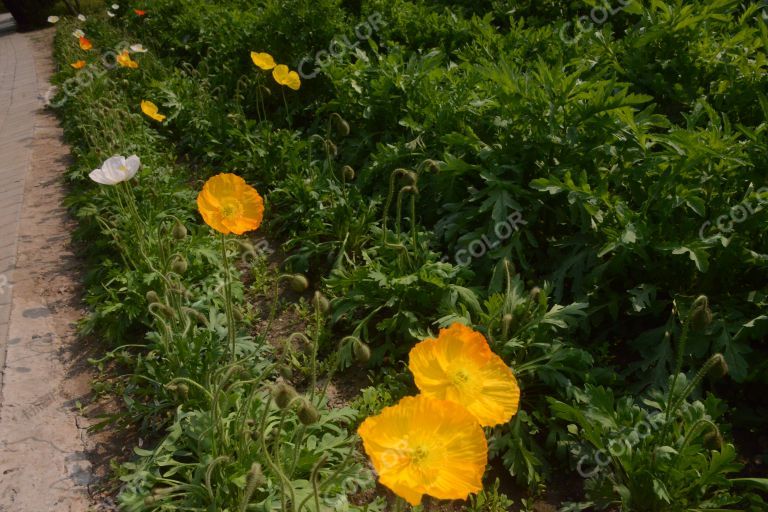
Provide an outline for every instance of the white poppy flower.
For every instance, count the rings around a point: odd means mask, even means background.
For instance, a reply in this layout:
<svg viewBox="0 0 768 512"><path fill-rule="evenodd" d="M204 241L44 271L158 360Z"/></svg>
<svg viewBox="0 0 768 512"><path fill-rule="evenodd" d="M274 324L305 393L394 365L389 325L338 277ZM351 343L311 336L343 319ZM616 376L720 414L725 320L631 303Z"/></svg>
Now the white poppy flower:
<svg viewBox="0 0 768 512"><path fill-rule="evenodd" d="M77 17L79 20L85 22L86 20L86 16L82 14L79 14Z"/></svg>
<svg viewBox="0 0 768 512"><path fill-rule="evenodd" d="M60 19L60 17L58 16L49 16L47 19L48 22L53 24L57 23Z"/></svg>
<svg viewBox="0 0 768 512"><path fill-rule="evenodd" d="M80 29L76 29L72 34L74 37L79 39L80 38L85 36L85 33Z"/></svg>
<svg viewBox="0 0 768 512"><path fill-rule="evenodd" d="M114 10L118 10L120 6L117 4L112 4L111 7Z"/></svg>
<svg viewBox="0 0 768 512"><path fill-rule="evenodd" d="M107 15L110 17L115 17L115 14L113 12L109 11L107 11Z"/></svg>
<svg viewBox="0 0 768 512"><path fill-rule="evenodd" d="M100 169L96 169L89 173L89 177L96 183L107 185L115 185L121 182L129 180L135 176L140 166L140 160L138 156L132 155L127 158L118 155L110 158L105 161Z"/></svg>
<svg viewBox="0 0 768 512"><path fill-rule="evenodd" d="M146 48L144 48L142 44L134 44L130 46L130 50L135 53L144 53L148 51Z"/></svg>

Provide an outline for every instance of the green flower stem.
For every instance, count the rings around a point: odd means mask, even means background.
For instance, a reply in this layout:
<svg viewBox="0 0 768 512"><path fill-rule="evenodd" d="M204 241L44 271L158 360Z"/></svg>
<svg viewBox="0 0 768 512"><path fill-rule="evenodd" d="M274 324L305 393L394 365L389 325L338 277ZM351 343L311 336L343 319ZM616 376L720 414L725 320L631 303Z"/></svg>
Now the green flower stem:
<svg viewBox="0 0 768 512"><path fill-rule="evenodd" d="M394 194L394 184L395 178L399 175L404 175L407 171L401 168L396 168L390 175L388 193L384 208L382 227L382 246L387 247L387 228L388 214Z"/></svg>
<svg viewBox="0 0 768 512"><path fill-rule="evenodd" d="M316 323L315 334L312 341L312 351L311 370L310 401L314 403L317 381L317 357L319 349L319 340L321 332L321 316L320 305L316 303L315 310L315 319Z"/></svg>
<svg viewBox="0 0 768 512"><path fill-rule="evenodd" d="M182 382L187 383L201 390L209 399L212 404L214 400L214 397L209 390L195 381L185 377L177 377L169 381L165 386L178 382Z"/></svg>
<svg viewBox="0 0 768 512"><path fill-rule="evenodd" d="M668 406L673 403L674 397L674 392L680 371L681 373L684 354L687 342L689 332L690 314L683 324L681 335L676 356L676 362L672 382L670 386L668 398ZM670 418L670 409L668 407L666 417L666 421L668 422Z"/></svg>
<svg viewBox="0 0 768 512"><path fill-rule="evenodd" d="M680 447L677 449L678 455L676 466L678 466L683 458L683 451L687 446L697 432L702 427L709 426L714 433L718 436L720 436L720 432L715 423L708 419L702 418L697 421L688 431Z"/></svg>
<svg viewBox="0 0 768 512"><path fill-rule="evenodd" d="M227 335L231 352L231 361L234 362L236 358L236 345L235 324L233 310L231 287L231 280L230 271L226 248L226 236L220 232L221 252L224 270L224 290L225 310L227 321Z"/></svg>
<svg viewBox="0 0 768 512"><path fill-rule="evenodd" d="M336 477L345 469L351 460L355 453L355 449L354 445L353 445L345 458L337 467L331 475L327 478L320 484L315 492L319 494L319 492L325 489L329 484L333 482ZM299 504L298 511L300 512L302 508L309 499L313 497L313 495L309 495ZM320 464L315 465L319 468Z"/></svg>
<svg viewBox="0 0 768 512"><path fill-rule="evenodd" d="M284 104L286 111L286 118L289 128L291 127L292 122L286 98L283 85L282 87L281 85L281 92Z"/></svg>
<svg viewBox="0 0 768 512"><path fill-rule="evenodd" d="M290 495L291 511L295 505L295 497L291 483L285 475L281 468L277 465L270 455L266 442L266 421L272 401L271 394L264 405L264 412L260 421L259 436L261 446L265 461L272 472L280 479L282 488L281 496L282 508L282 512L287 512L285 500L286 487ZM279 432L276 434L279 436Z"/></svg>

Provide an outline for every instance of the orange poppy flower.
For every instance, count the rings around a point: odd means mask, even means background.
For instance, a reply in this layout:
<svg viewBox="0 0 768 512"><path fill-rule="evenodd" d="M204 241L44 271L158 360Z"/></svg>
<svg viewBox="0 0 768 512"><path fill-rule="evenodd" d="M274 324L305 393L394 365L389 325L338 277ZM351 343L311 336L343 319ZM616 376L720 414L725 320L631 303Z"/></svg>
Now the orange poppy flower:
<svg viewBox="0 0 768 512"><path fill-rule="evenodd" d="M145 16L147 12L148 11L138 9L134 9L135 14L140 17Z"/></svg>
<svg viewBox="0 0 768 512"><path fill-rule="evenodd" d="M86 66L86 62L83 60L78 60L70 64L71 67L75 69L81 69Z"/></svg>
<svg viewBox="0 0 768 512"><path fill-rule="evenodd" d="M139 64L131 58L130 53L126 50L116 56L116 62L122 67L126 67L134 69L139 67Z"/></svg>
<svg viewBox="0 0 768 512"><path fill-rule="evenodd" d="M79 45L82 50L88 51L92 49L93 47L92 43L84 36L80 36L82 37L79 37Z"/></svg>
<svg viewBox="0 0 768 512"><path fill-rule="evenodd" d="M301 83L298 73L295 71L290 71L286 65L280 64L275 67L272 72L273 77L278 84L289 87L294 90L299 90Z"/></svg>
<svg viewBox="0 0 768 512"><path fill-rule="evenodd" d="M222 173L208 179L197 198L198 209L207 225L224 234L234 233L240 235L248 231L256 230L261 224L263 218L264 208L263 199L254 188L248 185L243 178L231 173Z"/></svg>
<svg viewBox="0 0 768 512"><path fill-rule="evenodd" d="M142 100L140 106L141 109L144 114L153 119L160 122L164 121L167 117L164 115L159 113L159 109L153 102L146 100Z"/></svg>
<svg viewBox="0 0 768 512"><path fill-rule="evenodd" d="M270 54L262 52L259 53L255 52L251 52L251 58L254 64L263 70L270 70L275 68L276 64L275 60Z"/></svg>
<svg viewBox="0 0 768 512"><path fill-rule="evenodd" d="M499 356L492 352L486 340L482 334L459 323L455 323L446 329L441 329L438 338L428 338L415 345L409 355L409 367L414 376L416 385L424 395L461 404L484 426L492 426L509 421L519 408L520 389L512 371Z"/></svg>
<svg viewBox="0 0 768 512"><path fill-rule="evenodd" d="M487 463L487 444L483 430L475 418L463 407L456 403L420 395L403 398L397 405L385 408L379 415L367 418L358 429L365 450L379 476L380 482L413 505L419 505L424 494L440 499L466 499L470 493L482 490L482 479Z"/></svg>

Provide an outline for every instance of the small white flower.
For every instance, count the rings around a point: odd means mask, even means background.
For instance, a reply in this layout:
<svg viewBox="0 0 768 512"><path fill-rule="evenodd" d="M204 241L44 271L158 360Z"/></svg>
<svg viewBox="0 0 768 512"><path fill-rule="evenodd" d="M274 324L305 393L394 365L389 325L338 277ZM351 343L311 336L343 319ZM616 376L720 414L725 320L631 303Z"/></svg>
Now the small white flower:
<svg viewBox="0 0 768 512"><path fill-rule="evenodd" d="M115 3L116 4L112 4L111 7L114 10L118 10L120 6L119 5Z"/></svg>
<svg viewBox="0 0 768 512"><path fill-rule="evenodd" d="M48 22L53 24L57 23L60 19L60 17L58 16L49 16L47 19Z"/></svg>
<svg viewBox="0 0 768 512"><path fill-rule="evenodd" d="M79 14L77 17L79 20L85 22L86 20L86 16L82 14Z"/></svg>
<svg viewBox="0 0 768 512"><path fill-rule="evenodd" d="M149 50L145 49L142 44L134 44L130 46L130 50L135 53L145 53Z"/></svg>
<svg viewBox="0 0 768 512"><path fill-rule="evenodd" d="M138 156L132 155L127 158L118 155L110 158L105 161L100 169L96 169L89 173L89 177L96 183L107 185L115 185L121 182L129 180L135 176L140 166L140 160Z"/></svg>
<svg viewBox="0 0 768 512"><path fill-rule="evenodd" d="M80 29L76 29L72 34L74 37L79 39L80 38L85 36L85 33Z"/></svg>
<svg viewBox="0 0 768 512"><path fill-rule="evenodd" d="M107 11L107 15L110 17L115 17L115 14L113 12L109 11Z"/></svg>

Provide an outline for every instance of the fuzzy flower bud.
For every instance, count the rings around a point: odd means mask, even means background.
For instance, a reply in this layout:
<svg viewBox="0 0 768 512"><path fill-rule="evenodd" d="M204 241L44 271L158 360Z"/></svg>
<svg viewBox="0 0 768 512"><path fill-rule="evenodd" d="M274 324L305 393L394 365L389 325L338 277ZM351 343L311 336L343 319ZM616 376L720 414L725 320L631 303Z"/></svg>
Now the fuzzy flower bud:
<svg viewBox="0 0 768 512"><path fill-rule="evenodd" d="M177 220L172 230L172 235L174 239L178 240L182 240L187 237L188 232L186 227L179 221Z"/></svg>
<svg viewBox="0 0 768 512"><path fill-rule="evenodd" d="M310 401L302 397L297 414L302 424L307 425L311 425L315 423L320 419L320 415L316 408Z"/></svg>
<svg viewBox="0 0 768 512"><path fill-rule="evenodd" d="M281 365L278 370L280 375L285 379L288 380L292 378L293 376L293 371L291 367L287 365Z"/></svg>
<svg viewBox="0 0 768 512"><path fill-rule="evenodd" d="M329 140L326 140L325 143L326 150L329 154L331 158L335 158L338 154L338 149L336 145L336 144Z"/></svg>
<svg viewBox="0 0 768 512"><path fill-rule="evenodd" d="M176 255L173 259L171 263L171 267L172 271L179 275L183 275L187 271L188 267L187 259L180 255Z"/></svg>
<svg viewBox="0 0 768 512"><path fill-rule="evenodd" d="M350 127L347 121L342 118L338 113L333 113L331 117L333 125L339 135L346 138L350 133Z"/></svg>
<svg viewBox="0 0 768 512"><path fill-rule="evenodd" d="M323 314L327 313L330 309L330 304L327 298L323 294L318 291L316 291L313 297L312 302L313 306L318 309Z"/></svg>
<svg viewBox="0 0 768 512"><path fill-rule="evenodd" d="M305 276L301 274L294 274L290 279L289 283L292 290L297 293L301 293L307 290L309 286L309 282Z"/></svg>
<svg viewBox="0 0 768 512"><path fill-rule="evenodd" d="M370 360L371 355L371 351L369 346L365 343L358 339L356 339L353 343L352 347L353 353L357 362L364 365Z"/></svg>
<svg viewBox="0 0 768 512"><path fill-rule="evenodd" d="M264 484L266 481L262 470L262 466L258 463L254 462L251 467L246 477L246 483L247 493L251 495L254 489ZM250 490L250 493L247 492Z"/></svg>
<svg viewBox="0 0 768 512"><path fill-rule="evenodd" d="M694 302L691 308L689 319L691 330L695 332L700 332L704 330L711 324L713 315L708 303L708 298L704 295L700 295Z"/></svg>
<svg viewBox="0 0 768 512"><path fill-rule="evenodd" d="M290 404L298 395L295 389L290 385L283 383L279 383L274 386L272 394L275 401L279 408L284 409L290 405Z"/></svg>

